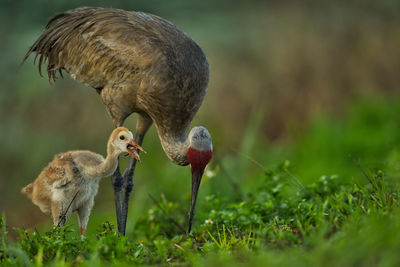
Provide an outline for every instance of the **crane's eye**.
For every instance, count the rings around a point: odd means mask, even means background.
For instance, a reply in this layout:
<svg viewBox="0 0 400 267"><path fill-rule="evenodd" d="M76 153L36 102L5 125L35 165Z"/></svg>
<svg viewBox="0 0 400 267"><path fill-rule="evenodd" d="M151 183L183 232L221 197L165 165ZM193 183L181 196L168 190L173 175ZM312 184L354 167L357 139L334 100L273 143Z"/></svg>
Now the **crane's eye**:
<svg viewBox="0 0 400 267"><path fill-rule="evenodd" d="M125 138L124 134L123 136L122 134L120 137L121 140L124 140Z"/></svg>

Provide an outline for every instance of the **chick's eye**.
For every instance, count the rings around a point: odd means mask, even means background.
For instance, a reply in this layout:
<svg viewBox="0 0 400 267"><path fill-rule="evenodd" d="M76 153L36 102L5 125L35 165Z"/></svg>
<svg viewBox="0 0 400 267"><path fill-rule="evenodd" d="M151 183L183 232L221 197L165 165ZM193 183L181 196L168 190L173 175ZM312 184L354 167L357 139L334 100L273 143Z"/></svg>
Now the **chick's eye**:
<svg viewBox="0 0 400 267"><path fill-rule="evenodd" d="M125 136L121 135L120 138L122 140L126 139L125 138Z"/></svg>

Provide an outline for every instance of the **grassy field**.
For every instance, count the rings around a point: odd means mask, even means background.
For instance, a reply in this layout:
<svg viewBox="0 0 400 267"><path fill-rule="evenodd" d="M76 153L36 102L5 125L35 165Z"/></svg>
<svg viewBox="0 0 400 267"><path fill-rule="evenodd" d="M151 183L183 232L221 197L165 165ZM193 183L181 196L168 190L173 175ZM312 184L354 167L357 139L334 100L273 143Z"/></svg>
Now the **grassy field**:
<svg viewBox="0 0 400 267"><path fill-rule="evenodd" d="M17 229L19 236L16 241L8 237L7 231L15 231L6 226L7 213L1 220L0 266L67 266L156 265L232 266L398 266L400 262L400 218L399 214L400 142L400 98L388 100L379 99L359 101L350 107L340 118L320 117L312 119L309 127L287 143L264 145L258 145L257 128L261 119L256 116L250 122L239 150L231 155L217 156L207 171L199 201L194 230L191 235L185 234L188 192L155 195L147 200L154 205L139 215L125 237L120 237L116 232L115 226L94 213L90 227L94 228L87 237L81 238L75 224L69 224L65 228L30 230ZM168 198L174 194L174 201Z"/></svg>

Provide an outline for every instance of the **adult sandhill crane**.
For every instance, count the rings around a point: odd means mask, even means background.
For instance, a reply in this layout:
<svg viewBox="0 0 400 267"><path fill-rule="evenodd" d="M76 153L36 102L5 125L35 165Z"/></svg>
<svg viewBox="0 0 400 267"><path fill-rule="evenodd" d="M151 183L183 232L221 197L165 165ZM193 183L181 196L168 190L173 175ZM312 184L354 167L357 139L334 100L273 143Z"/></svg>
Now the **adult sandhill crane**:
<svg viewBox="0 0 400 267"><path fill-rule="evenodd" d="M192 193L188 233L191 229L198 190L204 170L212 156L212 145L210 133L203 127L193 127L189 133L190 123L200 106L205 95L209 77L209 65L201 48L186 34L171 23L157 16L140 12L129 12L119 9L83 7L55 15L49 21L45 30L28 51L23 61L34 51L39 58L39 73L43 62L48 61L47 71L49 80L54 80L57 71L66 70L72 78L97 90L116 127L123 125L125 119L132 113L138 113L135 141L141 146L145 134L153 122L156 128L164 151L171 161L182 166L190 164L192 173ZM129 197L133 187L133 176L136 163L136 159L131 159L122 177L118 167L111 179L114 190L118 229L124 236L125 232Z"/></svg>
<svg viewBox="0 0 400 267"><path fill-rule="evenodd" d="M107 157L104 159L101 155L88 151L79 150L75 151L70 151L56 155L52 161L45 167L34 182L29 184L22 189L22 193L26 194L32 201L36 205L45 213L51 213L55 227L64 225L73 211L77 211L79 220L81 235L85 235L89 218L94 202L94 198L97 194L100 178L111 175L117 168L119 153L127 152L136 159L140 160L139 156L136 149L144 150L133 140L133 134L127 129L123 127L117 127L111 134L107 144Z"/></svg>

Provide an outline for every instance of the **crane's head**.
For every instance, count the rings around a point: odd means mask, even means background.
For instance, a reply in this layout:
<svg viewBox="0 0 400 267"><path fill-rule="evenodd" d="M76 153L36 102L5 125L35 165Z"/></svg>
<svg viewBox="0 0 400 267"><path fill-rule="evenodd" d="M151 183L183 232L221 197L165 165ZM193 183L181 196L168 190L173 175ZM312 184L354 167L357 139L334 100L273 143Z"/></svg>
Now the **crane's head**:
<svg viewBox="0 0 400 267"><path fill-rule="evenodd" d="M110 137L110 139L111 143L114 148L114 149L118 154L126 152L140 162L140 158L137 149L141 151L145 152L143 148L134 141L133 135L127 128L123 127L117 127L112 133Z"/></svg>
<svg viewBox="0 0 400 267"><path fill-rule="evenodd" d="M189 163L190 163L192 175L192 185L191 204L191 208L189 216L189 227L188 232L190 233L192 225L192 221L194 216L194 212L198 191L203 174L205 168L210 161L212 157L213 153L213 149L211 136L206 128L200 126L192 128L189 134L189 147L187 153Z"/></svg>

